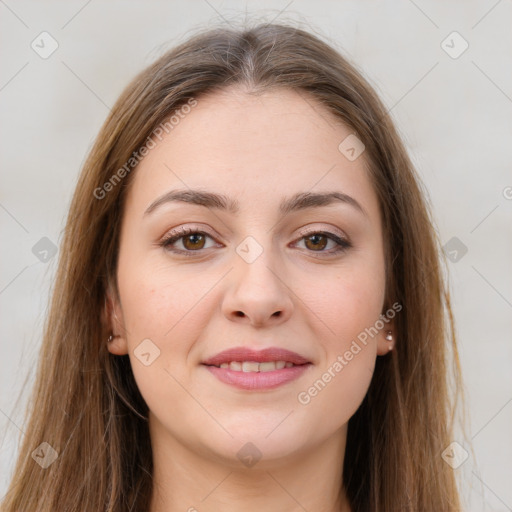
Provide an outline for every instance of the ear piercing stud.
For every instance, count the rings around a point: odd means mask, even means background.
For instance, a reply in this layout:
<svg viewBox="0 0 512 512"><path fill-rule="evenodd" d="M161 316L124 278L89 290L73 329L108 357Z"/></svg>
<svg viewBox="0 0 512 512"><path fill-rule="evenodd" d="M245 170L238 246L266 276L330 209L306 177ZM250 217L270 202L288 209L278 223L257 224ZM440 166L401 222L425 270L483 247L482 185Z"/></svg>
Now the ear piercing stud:
<svg viewBox="0 0 512 512"><path fill-rule="evenodd" d="M393 339L392 331L387 331L386 334L385 338L386 340L391 342ZM389 350L392 350L393 347L391 343L388 347Z"/></svg>

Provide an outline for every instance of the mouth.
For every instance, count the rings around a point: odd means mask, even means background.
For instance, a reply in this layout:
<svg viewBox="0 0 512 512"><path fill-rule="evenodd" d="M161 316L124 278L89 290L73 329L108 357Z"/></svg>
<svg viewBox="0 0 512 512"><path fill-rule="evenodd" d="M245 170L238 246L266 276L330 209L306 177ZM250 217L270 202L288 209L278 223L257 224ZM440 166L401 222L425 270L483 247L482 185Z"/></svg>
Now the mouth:
<svg viewBox="0 0 512 512"><path fill-rule="evenodd" d="M281 360L279 361L269 361L265 362L247 361L234 361L221 363L220 365L206 365L209 366L214 366L218 368L228 369L234 371L249 373L254 372L268 372L278 370L285 368L290 368L294 366L301 366L288 361Z"/></svg>
<svg viewBox="0 0 512 512"><path fill-rule="evenodd" d="M260 351L256 351L243 347L236 347L222 352L204 361L202 365L221 382L245 390L257 390L272 389L285 384L300 377L313 364L300 354L283 349L275 348L268 348Z"/></svg>
<svg viewBox="0 0 512 512"><path fill-rule="evenodd" d="M257 371L254 364L271 363L281 366L284 361L283 368L290 364L295 365L302 365L310 362L307 358L295 352L289 350L276 347L271 347L260 350L256 350L242 346L228 349L221 352L203 361L202 363L209 366L234 365L233 370L238 371L243 371L244 365L248 369L244 371ZM276 369L269 366L270 371ZM242 365L241 370L237 365Z"/></svg>

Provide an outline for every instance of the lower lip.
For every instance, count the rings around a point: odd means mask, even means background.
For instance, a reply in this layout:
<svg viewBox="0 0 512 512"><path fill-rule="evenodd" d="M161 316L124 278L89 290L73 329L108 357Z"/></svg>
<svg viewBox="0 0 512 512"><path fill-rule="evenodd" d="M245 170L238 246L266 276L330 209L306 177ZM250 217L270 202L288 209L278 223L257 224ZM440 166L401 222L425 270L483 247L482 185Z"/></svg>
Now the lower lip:
<svg viewBox="0 0 512 512"><path fill-rule="evenodd" d="M271 371L265 372L249 372L235 371L225 368L221 368L214 366L205 366L211 373L221 381L227 384L246 390L259 390L276 388L300 377L311 365L311 363Z"/></svg>

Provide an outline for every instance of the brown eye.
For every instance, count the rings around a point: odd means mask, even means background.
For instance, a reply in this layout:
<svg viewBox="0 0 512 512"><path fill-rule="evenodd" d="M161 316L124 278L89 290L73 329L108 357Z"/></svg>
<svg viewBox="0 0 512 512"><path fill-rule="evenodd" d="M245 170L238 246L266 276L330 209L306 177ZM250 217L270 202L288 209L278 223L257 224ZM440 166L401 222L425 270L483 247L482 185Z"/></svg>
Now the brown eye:
<svg viewBox="0 0 512 512"><path fill-rule="evenodd" d="M202 250L212 247L212 245L208 246L208 240L213 241L213 237L205 233L195 229L181 229L164 238L160 243L166 250L184 255L191 255L194 253L201 253Z"/></svg>
<svg viewBox="0 0 512 512"><path fill-rule="evenodd" d="M327 245L328 239L325 235L321 234L314 234L309 236L305 237L305 244L307 248L315 251L320 250L324 250Z"/></svg>
<svg viewBox="0 0 512 512"><path fill-rule="evenodd" d="M183 237L183 246L187 249L191 250L195 250L202 249L205 243L205 239L204 235L198 233L194 233L187 236Z"/></svg>
<svg viewBox="0 0 512 512"><path fill-rule="evenodd" d="M342 253L349 249L352 245L347 239L341 238L333 233L329 232L318 231L312 232L307 233L303 233L301 238L298 243L300 244L304 244L304 248L311 253L318 253L319 256L324 256L335 255L339 253Z"/></svg>

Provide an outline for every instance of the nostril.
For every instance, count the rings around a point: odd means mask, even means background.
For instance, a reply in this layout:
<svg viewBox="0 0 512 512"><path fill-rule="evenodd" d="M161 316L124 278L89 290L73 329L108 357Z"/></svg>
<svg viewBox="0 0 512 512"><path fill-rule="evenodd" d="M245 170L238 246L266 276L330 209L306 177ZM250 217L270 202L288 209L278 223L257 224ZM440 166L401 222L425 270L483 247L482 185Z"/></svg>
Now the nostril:
<svg viewBox="0 0 512 512"><path fill-rule="evenodd" d="M243 312L239 311L238 311L234 314L239 317L243 317L246 315Z"/></svg>

